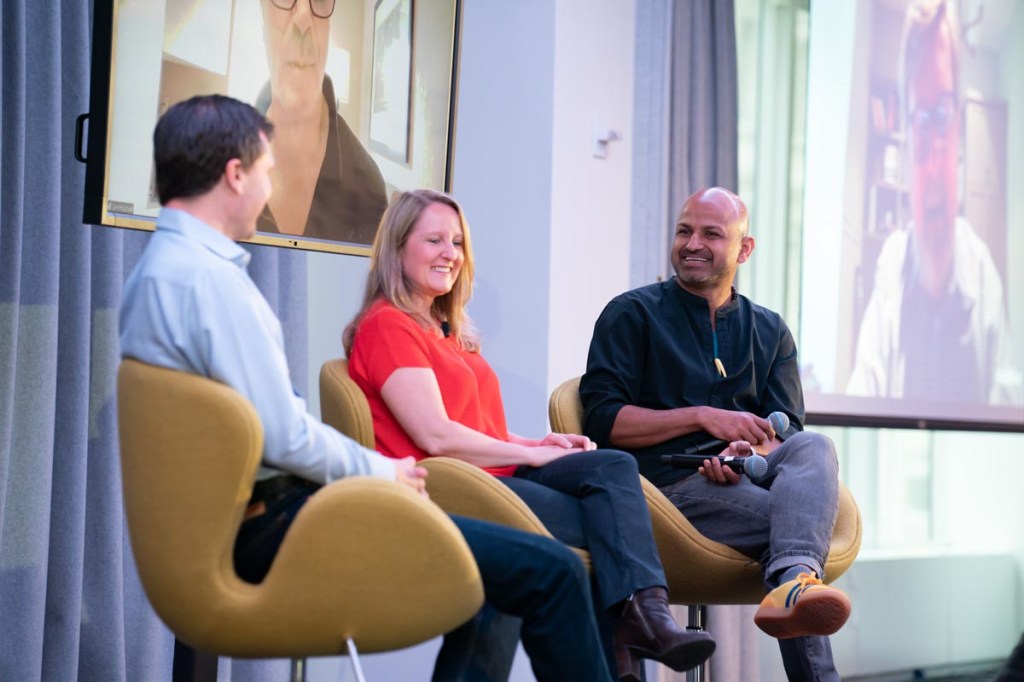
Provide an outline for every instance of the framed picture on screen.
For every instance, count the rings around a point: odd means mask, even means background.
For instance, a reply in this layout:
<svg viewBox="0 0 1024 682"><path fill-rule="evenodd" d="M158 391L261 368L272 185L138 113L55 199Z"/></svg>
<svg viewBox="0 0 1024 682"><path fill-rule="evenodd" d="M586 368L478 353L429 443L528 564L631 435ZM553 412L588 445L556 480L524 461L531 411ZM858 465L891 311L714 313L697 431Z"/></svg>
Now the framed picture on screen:
<svg viewBox="0 0 1024 682"><path fill-rule="evenodd" d="M408 150L411 95L410 91L412 66L412 0L378 0L375 7L373 42L373 59L371 85L371 103L369 136L371 149L403 164L408 162Z"/></svg>
<svg viewBox="0 0 1024 682"><path fill-rule="evenodd" d="M172 104L199 94L220 93L251 103L274 124L274 192L259 221L252 242L294 248L367 255L385 206L396 192L415 188L450 189L460 4L457 0L189 0L95 0L91 110L80 118L79 133L88 143L76 151L87 164L84 222L104 226L153 229L159 208L154 189L151 135L158 117Z"/></svg>

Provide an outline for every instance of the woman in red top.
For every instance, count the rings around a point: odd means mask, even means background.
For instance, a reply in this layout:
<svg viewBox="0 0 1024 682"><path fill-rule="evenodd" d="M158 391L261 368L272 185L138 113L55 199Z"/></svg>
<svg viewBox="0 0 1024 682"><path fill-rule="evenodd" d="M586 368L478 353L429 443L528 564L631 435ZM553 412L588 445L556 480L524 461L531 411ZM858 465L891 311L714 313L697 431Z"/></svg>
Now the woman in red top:
<svg viewBox="0 0 1024 682"><path fill-rule="evenodd" d="M507 431L497 376L479 353L481 343L464 308L471 295L474 268L469 229L460 206L450 196L424 189L401 194L385 212L373 246L364 307L344 333L350 374L367 396L373 417L377 448L390 457L450 456L475 464L492 473L522 497L557 538L591 553L597 587L596 602L615 620L614 649L620 679L639 679L640 658L654 658L681 672L704 661L715 648L709 635L681 630L669 614L665 579L657 551L634 457L619 451L598 449L586 436L552 433L541 439L525 438Z"/></svg>

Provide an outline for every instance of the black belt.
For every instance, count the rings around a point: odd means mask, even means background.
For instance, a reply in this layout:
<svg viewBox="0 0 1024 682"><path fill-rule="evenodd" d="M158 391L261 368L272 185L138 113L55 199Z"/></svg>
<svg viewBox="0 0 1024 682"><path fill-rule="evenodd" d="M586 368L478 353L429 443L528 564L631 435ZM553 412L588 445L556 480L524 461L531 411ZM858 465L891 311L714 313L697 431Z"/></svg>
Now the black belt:
<svg viewBox="0 0 1024 682"><path fill-rule="evenodd" d="M317 490L321 485L288 473L270 478L256 481L253 486L253 491L249 502L249 506L262 502L268 505L297 490Z"/></svg>

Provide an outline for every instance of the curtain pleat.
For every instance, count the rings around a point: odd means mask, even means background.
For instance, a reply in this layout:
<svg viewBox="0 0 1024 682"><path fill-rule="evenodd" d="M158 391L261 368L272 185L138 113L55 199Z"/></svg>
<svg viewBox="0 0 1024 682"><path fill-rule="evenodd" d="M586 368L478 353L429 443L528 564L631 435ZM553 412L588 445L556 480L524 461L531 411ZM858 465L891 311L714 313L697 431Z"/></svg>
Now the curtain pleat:
<svg viewBox="0 0 1024 682"><path fill-rule="evenodd" d="M737 127L738 123L737 64L733 0L675 0L673 13L672 96L671 114L670 209L673 220L687 197L701 187L722 186L733 191L738 191Z"/></svg>

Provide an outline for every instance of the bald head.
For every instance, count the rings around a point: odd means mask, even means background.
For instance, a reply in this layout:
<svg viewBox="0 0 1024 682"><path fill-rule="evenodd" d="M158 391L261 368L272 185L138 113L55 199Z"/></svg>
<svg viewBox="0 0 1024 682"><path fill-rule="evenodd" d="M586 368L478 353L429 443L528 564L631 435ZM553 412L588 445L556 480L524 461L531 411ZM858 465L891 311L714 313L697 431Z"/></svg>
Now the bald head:
<svg viewBox="0 0 1024 682"><path fill-rule="evenodd" d="M683 206L679 221L688 211L693 212L699 211L718 214L723 224L732 224L738 228L740 236L746 236L749 228L749 221L747 209L743 201L735 193L720 187L711 187L698 190L688 197Z"/></svg>
<svg viewBox="0 0 1024 682"><path fill-rule="evenodd" d="M706 298L717 306L730 295L738 265L746 261L754 247L754 239L747 234L749 223L747 210L742 200L731 191L718 187L700 189L690 196L683 205L676 227L671 259L680 287Z"/></svg>

